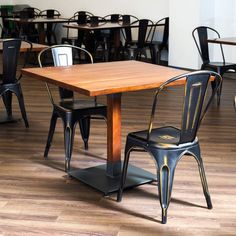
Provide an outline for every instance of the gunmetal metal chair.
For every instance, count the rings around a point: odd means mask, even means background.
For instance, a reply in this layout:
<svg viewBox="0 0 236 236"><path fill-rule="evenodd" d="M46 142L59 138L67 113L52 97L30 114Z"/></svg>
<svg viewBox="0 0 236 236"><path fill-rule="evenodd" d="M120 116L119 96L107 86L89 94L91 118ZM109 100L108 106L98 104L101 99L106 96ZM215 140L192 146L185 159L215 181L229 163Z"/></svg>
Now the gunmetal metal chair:
<svg viewBox="0 0 236 236"><path fill-rule="evenodd" d="M212 61L210 60L208 39L211 38L220 38L220 34L214 29L210 27L202 26L198 26L200 27L195 28L192 33L193 38L196 45L202 61L201 69L211 70L216 72L223 76L223 74L229 70L233 70L236 71L236 64L227 62L226 63L222 45L220 44L219 44L222 60L219 62ZM222 88L222 83L221 86L217 92L217 96L218 106L220 103L221 94ZM212 83L213 88L214 87L214 83Z"/></svg>
<svg viewBox="0 0 236 236"><path fill-rule="evenodd" d="M157 90L154 97L149 125L147 130L133 132L128 134L125 149L125 156L120 186L117 197L117 201L121 201L124 187L130 154L133 151L142 151L147 152L154 158L157 168L157 173L159 198L162 211L162 223L165 224L167 220L167 210L170 202L175 169L180 159L185 155L193 156L197 162L201 179L203 190L206 200L208 209L212 208L211 198L208 189L203 163L200 152L200 146L196 135L201 122L212 100L214 95L221 84L222 79L220 75L214 72L208 71L197 71L173 78L162 84ZM171 126L167 126L158 128L153 128L153 124L155 115L158 95L165 88L172 83L178 82L178 80L185 80L185 92L183 100L181 128ZM212 77L215 78L215 85L213 93L209 97L207 94L207 88Z"/></svg>
<svg viewBox="0 0 236 236"><path fill-rule="evenodd" d="M20 82L21 74L18 80L16 77L17 64L22 40L20 39L5 39L7 40L3 40L3 72L0 76L0 96L2 97L7 113L8 118L7 121L11 121L12 119L12 94L14 93L16 96L18 100L23 120L24 120L26 128L27 127L29 127L24 102L23 95ZM29 44L29 50L27 51L31 51L32 47L32 45L30 42L26 42Z"/></svg>
<svg viewBox="0 0 236 236"><path fill-rule="evenodd" d="M96 98L96 96L94 100L75 100L74 97L73 91L68 90L63 88L59 88L60 101L55 100L50 88L49 84L46 83L47 90L53 107L53 109L48 136L47 143L45 148L44 157L47 158L53 137L56 125L57 119L61 118L63 122L64 128L65 161L65 170L66 172L70 170L70 163L73 147L73 143L75 130L77 122L79 122L80 130L81 134L84 144L85 149L88 149L88 143L90 128L90 119L106 119L107 115L107 106L98 103ZM87 50L71 45L56 45L46 48L40 52L38 56L38 60L40 67L43 67L42 59L46 56L51 52L53 59L54 66L67 66L72 65L75 58L83 53L85 58L90 62L88 63L93 63L93 59L91 55ZM79 59L76 58L76 63L79 63L80 56Z"/></svg>

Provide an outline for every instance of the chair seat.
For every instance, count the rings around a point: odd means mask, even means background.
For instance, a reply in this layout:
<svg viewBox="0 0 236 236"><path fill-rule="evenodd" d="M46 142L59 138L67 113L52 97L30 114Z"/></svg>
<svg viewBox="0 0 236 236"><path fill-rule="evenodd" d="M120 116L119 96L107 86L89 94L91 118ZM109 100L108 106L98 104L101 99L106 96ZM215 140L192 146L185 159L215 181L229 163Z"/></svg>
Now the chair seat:
<svg viewBox="0 0 236 236"><path fill-rule="evenodd" d="M154 146L157 148L165 149L180 148L189 146L194 144L198 142L198 141L197 137L193 142L190 142L182 144L178 144L180 139L180 130L174 127L170 126L166 126L166 127L157 128L152 130L149 140L149 145ZM147 134L148 130L144 130L142 131L134 132L129 134L129 138L130 137L134 138L139 141L145 143L147 142Z"/></svg>
<svg viewBox="0 0 236 236"><path fill-rule="evenodd" d="M234 67L235 66L236 68L236 64L227 62L223 63L224 62L211 62L207 64L204 65L207 66L213 67L211 66L218 67Z"/></svg>
<svg viewBox="0 0 236 236"><path fill-rule="evenodd" d="M73 110L81 110L85 109L85 110L93 108L94 109L98 108L99 109L103 108L102 107L106 108L107 107L103 104L101 104L97 103L96 106L94 100L65 100L60 102L59 105L60 106L66 109Z"/></svg>

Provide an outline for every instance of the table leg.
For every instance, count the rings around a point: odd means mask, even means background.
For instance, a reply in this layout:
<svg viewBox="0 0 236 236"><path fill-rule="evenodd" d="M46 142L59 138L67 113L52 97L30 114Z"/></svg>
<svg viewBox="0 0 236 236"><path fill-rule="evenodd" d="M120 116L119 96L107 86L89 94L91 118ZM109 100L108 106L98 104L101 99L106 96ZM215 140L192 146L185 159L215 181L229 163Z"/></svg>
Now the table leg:
<svg viewBox="0 0 236 236"><path fill-rule="evenodd" d="M38 23L38 27L39 37L39 43L41 44L45 44L45 36L44 23Z"/></svg>
<svg viewBox="0 0 236 236"><path fill-rule="evenodd" d="M117 176L120 174L121 168L121 94L119 93L115 94L107 95L107 110L108 108L107 115L108 126L107 131L107 175L113 177Z"/></svg>
<svg viewBox="0 0 236 236"><path fill-rule="evenodd" d="M103 165L96 166L84 169L74 170L70 171L70 175L91 186L101 191L106 195L110 193L114 192L118 190L120 185L121 161L121 93L107 95L107 126L108 124L107 133L107 164ZM140 168L130 165L129 164L128 171L125 186L125 188L129 188L154 181L156 180L156 176Z"/></svg>

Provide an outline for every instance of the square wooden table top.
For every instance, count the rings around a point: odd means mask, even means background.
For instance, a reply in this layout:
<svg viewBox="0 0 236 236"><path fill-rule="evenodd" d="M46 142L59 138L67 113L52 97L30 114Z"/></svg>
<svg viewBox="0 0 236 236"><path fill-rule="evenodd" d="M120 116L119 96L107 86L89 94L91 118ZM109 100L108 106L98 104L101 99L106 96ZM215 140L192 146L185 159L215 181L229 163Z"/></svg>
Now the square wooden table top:
<svg viewBox="0 0 236 236"><path fill-rule="evenodd" d="M188 72L188 71L141 62L137 61L118 61L116 62L112 62L89 64L76 65L65 67L55 67L33 68L26 68L22 69L22 73L40 80L60 86L74 91L89 96L106 95L110 94L141 90L146 89L157 88L164 82L171 78ZM184 83L182 81L178 81L176 85Z"/></svg>

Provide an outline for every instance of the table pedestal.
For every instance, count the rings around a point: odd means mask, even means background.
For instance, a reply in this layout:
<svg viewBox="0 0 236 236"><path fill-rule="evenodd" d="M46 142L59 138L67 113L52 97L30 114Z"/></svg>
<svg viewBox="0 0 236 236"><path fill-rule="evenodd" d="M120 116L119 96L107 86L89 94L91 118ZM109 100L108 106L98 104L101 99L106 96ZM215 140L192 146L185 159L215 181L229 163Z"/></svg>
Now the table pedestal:
<svg viewBox="0 0 236 236"><path fill-rule="evenodd" d="M69 172L69 175L94 188L104 193L104 195L108 195L110 193L115 192L119 189L120 183L120 175L115 177L111 177L106 174L106 170L107 166L105 165L101 165L97 166L84 169L79 169L73 170ZM136 167L132 165L129 165L126 180L125 188L131 188L140 185L153 182L154 181L156 181L156 176L151 173L140 168Z"/></svg>

